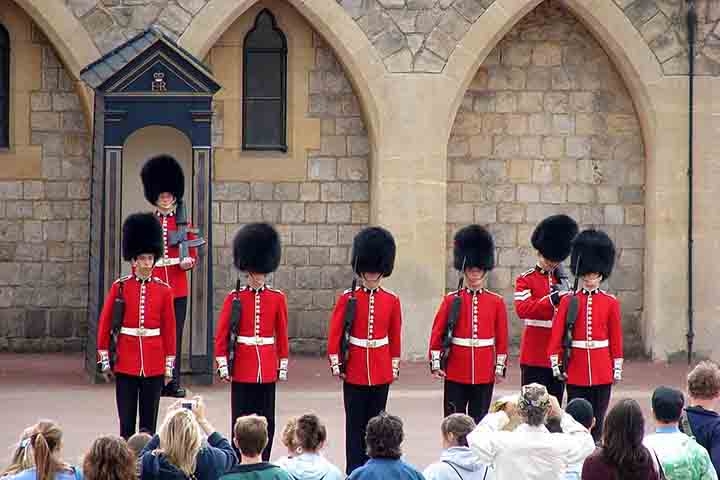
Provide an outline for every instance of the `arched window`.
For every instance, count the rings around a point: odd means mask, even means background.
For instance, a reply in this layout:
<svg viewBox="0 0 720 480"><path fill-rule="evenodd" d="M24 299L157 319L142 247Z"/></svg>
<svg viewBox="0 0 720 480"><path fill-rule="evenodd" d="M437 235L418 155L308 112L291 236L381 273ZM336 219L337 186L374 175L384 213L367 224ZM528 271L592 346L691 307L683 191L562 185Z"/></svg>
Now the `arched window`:
<svg viewBox="0 0 720 480"><path fill-rule="evenodd" d="M10 92L10 41L8 32L0 23L0 148L5 148L9 147L9 122L10 118L9 114Z"/></svg>
<svg viewBox="0 0 720 480"><path fill-rule="evenodd" d="M277 26L274 16L266 8L258 14L253 27L247 34L244 40L243 53L243 150L275 150L287 152L286 121L287 44L285 35Z"/></svg>

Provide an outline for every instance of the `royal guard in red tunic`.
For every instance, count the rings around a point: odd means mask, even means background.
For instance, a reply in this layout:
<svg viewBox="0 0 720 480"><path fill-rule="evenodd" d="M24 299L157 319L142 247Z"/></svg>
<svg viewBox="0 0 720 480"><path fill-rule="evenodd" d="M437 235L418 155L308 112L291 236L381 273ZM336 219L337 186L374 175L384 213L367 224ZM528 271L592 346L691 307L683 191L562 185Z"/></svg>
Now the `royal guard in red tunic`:
<svg viewBox="0 0 720 480"><path fill-rule="evenodd" d="M346 434L346 472L349 474L368 460L366 453L365 432L368 421L386 408L390 384L398 378L401 352L401 307L399 298L396 294L381 286L382 278L390 276L393 270L397 246L391 233L381 227L369 227L359 232L354 238L351 263L355 273L361 279L361 286L356 287L356 282L338 298L330 320L327 348L332 374L343 379Z"/></svg>
<svg viewBox="0 0 720 480"><path fill-rule="evenodd" d="M596 423L592 433L596 440L601 439L603 422L610 398L612 383L622 380L623 354L623 341L620 305L615 297L600 289L600 284L610 276L614 265L616 251L612 241L605 232L591 229L581 232L573 241L571 267L579 278L582 286L573 294L562 297L554 322L549 347L550 362L555 375L567 378L568 402L575 398L586 398L593 406Z"/></svg>
<svg viewBox="0 0 720 480"><path fill-rule="evenodd" d="M160 397L163 385L171 379L176 356L175 318L173 308L173 297L171 288L161 279L151 276L155 262L163 253L162 230L152 213L131 214L123 224L122 247L124 261L132 262L134 273L120 278L114 282L106 298L100 315L97 335L98 355L98 369L109 382L114 376L116 384L116 399L122 437L127 439L136 432L136 420L139 406L139 429L155 433Z"/></svg>
<svg viewBox="0 0 720 480"><path fill-rule="evenodd" d="M281 257L281 247L278 233L272 226L264 223L253 223L245 226L236 234L233 244L234 263L238 270L247 273L247 285L241 286L239 279L236 288L228 294L224 301L217 324L215 339L215 351L218 374L223 381L231 382L231 432L237 417L253 414L264 416L268 421L269 442L262 455L266 462L270 457L275 427L275 413L276 381L287 381L289 347L286 297L284 293L266 285L266 275L278 269Z"/></svg>
<svg viewBox="0 0 720 480"><path fill-rule="evenodd" d="M507 312L502 296L484 288L488 272L494 268L494 243L489 231L478 225L469 225L458 231L454 238L454 266L464 278L466 287L462 288L462 279L457 291L451 292L444 297L435 317L431 333L429 353L431 371L435 377L444 379L444 416L454 413L468 414L478 423L489 411L495 383L505 377L508 345Z"/></svg>
<svg viewBox="0 0 720 480"><path fill-rule="evenodd" d="M525 272L516 279L514 302L516 312L523 324L520 352L521 384L539 383L547 388L548 392L562 402L564 391L564 384L553 375L547 353L555 312L562 296L570 293L571 288L561 264L570 254L572 240L578 233L577 222L566 215L555 215L546 218L536 226L531 238L532 246L536 249L538 260L535 267Z"/></svg>
<svg viewBox="0 0 720 480"><path fill-rule="evenodd" d="M204 241L198 239L188 223L183 202L185 183L184 175L181 167L175 159L167 155L162 155L149 159L140 171L146 200L156 207L155 215L162 228L162 236L165 256L157 260L155 273L173 289L176 330L176 346L177 358L172 381L163 388L163 396L182 398L186 396L185 389L181 386L180 373L182 354L182 340L187 307L188 287L187 272L193 268L196 262L197 254L196 246L202 245ZM182 227L186 233L182 239L179 234Z"/></svg>

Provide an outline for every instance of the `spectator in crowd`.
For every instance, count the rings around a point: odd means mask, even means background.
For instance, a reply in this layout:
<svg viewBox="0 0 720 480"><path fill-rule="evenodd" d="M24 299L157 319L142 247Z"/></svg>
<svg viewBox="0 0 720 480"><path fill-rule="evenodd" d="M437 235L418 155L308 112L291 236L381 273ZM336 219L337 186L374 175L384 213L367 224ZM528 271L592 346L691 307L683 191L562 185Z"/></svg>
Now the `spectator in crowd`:
<svg viewBox="0 0 720 480"><path fill-rule="evenodd" d="M481 480L485 479L487 467L478 462L476 457L468 446L467 437L476 427L474 420L466 414L456 413L448 416L441 422L441 429L443 450L439 461L428 466L423 473L426 480Z"/></svg>
<svg viewBox="0 0 720 480"><path fill-rule="evenodd" d="M594 411L591 403L585 399L581 398L576 398L569 402L564 411L576 421L583 426L589 431L591 431L595 424ZM584 461L584 457L581 461L571 464L567 467L565 477L566 480L578 480L581 478L582 466Z"/></svg>
<svg viewBox="0 0 720 480"><path fill-rule="evenodd" d="M288 461L297 454L298 446L295 438L295 434L297 423L297 417L293 417L288 420L281 434L281 442L286 449L287 453L286 455L276 460L274 463L283 468Z"/></svg>
<svg viewBox="0 0 720 480"><path fill-rule="evenodd" d="M488 413L496 413L500 411L504 411L509 414L512 413L509 417L509 422L503 429L503 431L513 431L518 426L524 422L517 412L516 408L519 399L519 395L507 395L498 399L492 403Z"/></svg>
<svg viewBox="0 0 720 480"><path fill-rule="evenodd" d="M0 478L14 474L24 470L32 468L34 464L31 456L27 447L29 443L29 438L32 433L33 427L29 427L24 430L13 452L10 463L7 468L0 473Z"/></svg>
<svg viewBox="0 0 720 480"><path fill-rule="evenodd" d="M684 402L683 394L678 390L661 386L654 391L652 398L652 408L656 423L656 433L645 437L644 444L657 455L668 480L717 480L717 475L707 450L697 443L694 439L679 431L678 424L683 410Z"/></svg>
<svg viewBox="0 0 720 480"><path fill-rule="evenodd" d="M144 448L141 453L141 480L186 480L190 477L194 480L216 480L237 463L237 458L231 444L211 425L206 416L206 407L201 397L195 397L191 402L181 400L172 405L159 431ZM203 433L208 436L205 445Z"/></svg>
<svg viewBox="0 0 720 480"><path fill-rule="evenodd" d="M8 467L0 476L5 480L82 480L82 471L68 464L61 459L62 431L58 424L49 420L39 422L25 431L19 447L16 451L13 460L19 460Z"/></svg>
<svg viewBox="0 0 720 480"><path fill-rule="evenodd" d="M133 455L137 458L141 455L140 454L147 444L151 441L152 437L149 433L143 431L135 434L130 437L127 441L128 447Z"/></svg>
<svg viewBox="0 0 720 480"><path fill-rule="evenodd" d="M582 470L582 480L661 480L660 471L653 453L643 445L644 427L644 420L641 408L635 400L625 399L619 401L610 411L605 420L602 442L602 447L596 451L585 460Z"/></svg>
<svg viewBox="0 0 720 480"><path fill-rule="evenodd" d="M93 443L83 462L83 471L85 480L136 480L137 476L137 468L136 457L128 447L127 443L121 437L110 435L97 438Z"/></svg>
<svg viewBox="0 0 720 480"><path fill-rule="evenodd" d="M545 386L534 383L522 387L517 407L509 402L504 410L486 416L468 437L468 443L480 463L494 464L494 479L499 480L559 480L563 478L567 465L579 462L593 451L594 443L589 431L561 409L556 398L549 395ZM561 417L561 426L564 433L550 433L545 426L548 415ZM523 421L514 431L502 431L515 413L516 409Z"/></svg>
<svg viewBox="0 0 720 480"><path fill-rule="evenodd" d="M295 436L293 442L297 447L296 454L280 465L294 480L342 480L346 477L339 469L322 456L320 452L326 442L327 436L326 427L315 414L306 414L296 419Z"/></svg>
<svg viewBox="0 0 720 480"><path fill-rule="evenodd" d="M262 461L262 454L268 442L268 420L263 416L252 415L239 417L234 426L234 443L241 455L241 463L232 468L228 473L220 478L224 480L293 480L281 467Z"/></svg>
<svg viewBox="0 0 720 480"><path fill-rule="evenodd" d="M401 446L404 437L402 421L399 417L382 412L381 414L370 419L366 429L366 436L367 454L370 458L365 464L352 472L347 480L423 480L423 475L413 467L401 460L402 453Z"/></svg>
<svg viewBox="0 0 720 480"><path fill-rule="evenodd" d="M717 411L718 401L720 397L720 370L714 362L702 361L688 375L689 406L685 410L680 426L682 431L692 437L709 452L716 471L720 472L720 416Z"/></svg>

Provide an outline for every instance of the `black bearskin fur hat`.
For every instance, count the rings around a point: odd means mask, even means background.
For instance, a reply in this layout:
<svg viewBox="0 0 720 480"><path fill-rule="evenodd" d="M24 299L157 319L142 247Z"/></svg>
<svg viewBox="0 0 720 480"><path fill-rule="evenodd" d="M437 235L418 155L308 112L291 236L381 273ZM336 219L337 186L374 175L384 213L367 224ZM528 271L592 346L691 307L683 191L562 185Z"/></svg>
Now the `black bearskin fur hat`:
<svg viewBox="0 0 720 480"><path fill-rule="evenodd" d="M163 255L163 238L162 227L153 213L136 213L128 216L123 224L122 231L122 253L124 261L132 261L142 254L153 254L157 262Z"/></svg>
<svg viewBox="0 0 720 480"><path fill-rule="evenodd" d="M178 201L182 199L184 194L185 182L184 174L181 166L174 158L168 155L158 155L148 160L141 169L141 177L144 189L144 194L146 198L151 204L155 205L160 194L164 192L170 192Z"/></svg>
<svg viewBox="0 0 720 480"><path fill-rule="evenodd" d="M368 227L359 232L355 237L353 243L351 264L356 274L360 275L363 273L382 273L384 277L389 277L393 271L396 252L396 246L395 241L391 233L387 230L381 227Z"/></svg>
<svg viewBox="0 0 720 480"><path fill-rule="evenodd" d="M474 224L462 228L455 234L453 250L454 258L454 268L459 271L463 271L463 268L479 268L488 271L492 270L495 265L495 251L494 242L491 234L484 227Z"/></svg>
<svg viewBox="0 0 720 480"><path fill-rule="evenodd" d="M268 274L277 270L281 259L281 244L279 235L273 226L266 223L251 223L241 228L237 233L233 241L233 251L234 263L237 269L246 272Z"/></svg>
<svg viewBox="0 0 720 480"><path fill-rule="evenodd" d="M532 246L539 251L542 256L551 261L556 262L562 262L570 255L572 243L571 242L578 233L578 225L572 218L566 215L561 214L547 217L538 224L533 233L531 239Z"/></svg>
<svg viewBox="0 0 720 480"><path fill-rule="evenodd" d="M616 252L615 246L613 242L605 232L593 229L588 229L579 233L575 238L572 245L571 264L571 271L579 276L591 273L600 273L604 279L608 278L612 272L615 260Z"/></svg>

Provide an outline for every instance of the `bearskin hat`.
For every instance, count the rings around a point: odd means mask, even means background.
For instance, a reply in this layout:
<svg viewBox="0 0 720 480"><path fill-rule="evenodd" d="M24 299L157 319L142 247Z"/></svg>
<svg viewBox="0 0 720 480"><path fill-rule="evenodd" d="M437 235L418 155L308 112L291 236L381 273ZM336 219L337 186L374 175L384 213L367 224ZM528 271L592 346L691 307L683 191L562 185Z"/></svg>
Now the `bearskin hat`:
<svg viewBox="0 0 720 480"><path fill-rule="evenodd" d="M551 261L556 262L562 262L570 255L571 249L571 243L573 239L578 233L578 225L572 218L566 215L561 214L547 217L539 223L533 232L531 239L532 246L539 251L542 256Z"/></svg>
<svg viewBox="0 0 720 480"><path fill-rule="evenodd" d="M122 231L122 253L125 261L131 261L142 254L153 254L156 261L163 256L163 238L162 227L153 213L136 213L128 216L123 224Z"/></svg>
<svg viewBox="0 0 720 480"><path fill-rule="evenodd" d="M474 224L462 228L455 234L453 251L454 257L454 268L459 271L463 271L463 264L465 268L478 268L489 271L493 269L495 265L495 251L494 242L491 234L484 227Z"/></svg>
<svg viewBox="0 0 720 480"><path fill-rule="evenodd" d="M141 177L144 189L144 194L146 198L151 204L155 205L160 194L164 192L169 192L178 200L182 199L184 194L185 182L184 174L181 166L174 158L168 155L158 155L148 160L141 169Z"/></svg>
<svg viewBox="0 0 720 480"><path fill-rule="evenodd" d="M233 242L233 254L235 267L241 271L266 274L273 272L278 268L281 258L281 246L279 234L274 227L266 223L251 223L241 228L237 233Z"/></svg>
<svg viewBox="0 0 720 480"><path fill-rule="evenodd" d="M386 277L390 276L393 270L396 253L396 246L395 241L391 233L387 230L381 227L368 227L359 232L355 237L353 243L351 264L357 274L377 272L382 274Z"/></svg>
<svg viewBox="0 0 720 480"><path fill-rule="evenodd" d="M615 260L616 251L614 243L606 233L602 231L593 229L588 229L579 233L575 238L572 244L571 265L572 272L580 276L590 273L600 273L604 279L608 278L612 272Z"/></svg>

